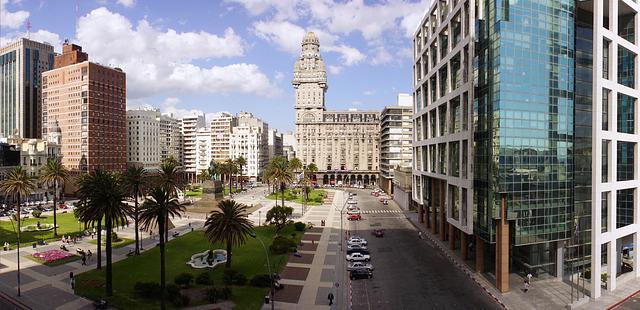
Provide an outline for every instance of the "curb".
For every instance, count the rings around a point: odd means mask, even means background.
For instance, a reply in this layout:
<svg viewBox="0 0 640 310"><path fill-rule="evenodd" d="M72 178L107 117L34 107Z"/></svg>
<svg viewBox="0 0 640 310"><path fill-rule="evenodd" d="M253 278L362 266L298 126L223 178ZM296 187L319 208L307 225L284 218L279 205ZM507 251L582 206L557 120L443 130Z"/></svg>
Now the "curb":
<svg viewBox="0 0 640 310"><path fill-rule="evenodd" d="M0 291L0 299L7 301L10 304L14 306L18 309L28 310L33 309L16 299L5 293Z"/></svg>
<svg viewBox="0 0 640 310"><path fill-rule="evenodd" d="M619 301L613 305L605 309L610 310L611 310L615 309L621 305L623 303L627 301L640 293L640 290L638 290L625 298Z"/></svg>
<svg viewBox="0 0 640 310"><path fill-rule="evenodd" d="M451 261L457 268L465 273L469 278L473 280L475 284L483 289L483 291L491 297L497 303L505 309L509 309L504 303L501 299L492 292L478 281L473 272L471 272L467 266L461 263L456 259L450 255L449 251L444 248L439 241L435 240L432 236L430 232L423 232L422 237L426 236L440 251L443 255ZM419 231L422 231L419 226L410 219L409 216L406 216L407 220Z"/></svg>

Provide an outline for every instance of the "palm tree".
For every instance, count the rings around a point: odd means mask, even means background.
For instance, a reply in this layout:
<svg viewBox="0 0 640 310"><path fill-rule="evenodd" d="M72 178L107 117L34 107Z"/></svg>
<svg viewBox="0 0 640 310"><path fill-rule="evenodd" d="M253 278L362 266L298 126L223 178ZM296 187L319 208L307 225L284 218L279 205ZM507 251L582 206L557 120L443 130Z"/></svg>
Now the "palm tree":
<svg viewBox="0 0 640 310"><path fill-rule="evenodd" d="M198 177L199 181L202 182L203 182L210 179L210 177L209 173L206 169L202 169L204 170L201 170L197 177Z"/></svg>
<svg viewBox="0 0 640 310"><path fill-rule="evenodd" d="M154 187L150 193L150 197L143 203L140 216L144 228L148 229L157 224L159 230L160 244L160 253L161 293L161 309L165 309L165 293L166 279L165 270L166 266L165 251L165 237L167 225L166 221L170 217L175 218L176 216L181 217L181 212L185 212L185 207L178 203L178 200L168 191L161 187Z"/></svg>
<svg viewBox="0 0 640 310"><path fill-rule="evenodd" d="M236 160L235 162L238 168L238 169L240 176L240 182L241 190L243 190L243 167L247 165L247 162L245 157L243 156L239 156Z"/></svg>
<svg viewBox="0 0 640 310"><path fill-rule="evenodd" d="M20 241L21 229L20 225L21 215L21 202L22 198L27 197L33 192L36 186L33 180L28 175L27 171L20 166L10 171L6 179L0 182L0 192L4 193L7 196L13 196L17 202L16 213L17 231L16 229L17 249L17 284L18 296L21 296L20 260Z"/></svg>
<svg viewBox="0 0 640 310"><path fill-rule="evenodd" d="M173 197L177 197L178 192L181 187L182 189L183 183L180 177L180 173L179 169L177 165L177 161L173 160L174 161L167 160L161 165L161 169L160 173L158 186L164 189ZM168 227L169 226L164 227L165 235L165 239L168 239ZM168 217L164 222L167 226L168 224Z"/></svg>
<svg viewBox="0 0 640 310"><path fill-rule="evenodd" d="M87 226L97 229L97 262L96 269L102 269L102 223L103 217L101 209L100 211L101 206L94 203L91 199L92 191L95 186L95 180L96 176L95 172L90 174L81 174L79 178L77 179L76 184L78 188L77 195L82 204L74 211L78 220L82 221Z"/></svg>
<svg viewBox="0 0 640 310"><path fill-rule="evenodd" d="M144 196L144 187L147 181L148 176L146 171L141 167L129 167L126 171L124 177L125 186L126 190L130 196L134 198L135 203L133 213L132 213L134 222L135 230L135 254L138 255L140 254L139 225L139 213L138 196Z"/></svg>
<svg viewBox="0 0 640 310"><path fill-rule="evenodd" d="M106 296L113 296L112 247L112 228L125 224L127 220L127 216L130 212L129 207L124 201L126 197L122 176L117 173L96 170L88 177L83 179L84 182L82 190L88 201L86 205L86 210L79 210L78 213L83 220L88 220L92 222L99 221L103 218L105 222L106 242ZM102 247L99 242L98 247Z"/></svg>
<svg viewBox="0 0 640 310"><path fill-rule="evenodd" d="M273 158L270 164L272 171L272 175L279 185L281 193L282 204L284 207L284 195L287 184L292 183L293 179L293 175L291 169L290 170L286 157L278 156Z"/></svg>
<svg viewBox="0 0 640 310"><path fill-rule="evenodd" d="M228 177L229 185L229 192L231 195L232 183L232 176L236 168L235 169L235 164L233 160L229 159L227 160L221 164L221 173L227 176Z"/></svg>
<svg viewBox="0 0 640 310"><path fill-rule="evenodd" d="M212 243L221 242L226 244L227 257L226 268L230 268L232 259L232 247L241 245L245 242L247 235L253 231L253 226L247 215L247 207L233 200L222 200L218 205L219 210L212 211L205 223L205 234Z"/></svg>
<svg viewBox="0 0 640 310"><path fill-rule="evenodd" d="M305 175L303 176L308 180L309 186L311 183L311 179L312 181L313 177L318 170L318 169L315 163L311 163L304 168ZM305 190L305 199L308 199L308 192L306 187Z"/></svg>
<svg viewBox="0 0 640 310"><path fill-rule="evenodd" d="M64 185L68 180L69 176L69 172L67 168L60 163L62 162L58 159L49 159L46 165L42 168L40 176L40 181L47 186L53 186L54 190L53 201L53 208L54 230L54 237L57 237L57 211L58 201L59 187L64 187Z"/></svg>

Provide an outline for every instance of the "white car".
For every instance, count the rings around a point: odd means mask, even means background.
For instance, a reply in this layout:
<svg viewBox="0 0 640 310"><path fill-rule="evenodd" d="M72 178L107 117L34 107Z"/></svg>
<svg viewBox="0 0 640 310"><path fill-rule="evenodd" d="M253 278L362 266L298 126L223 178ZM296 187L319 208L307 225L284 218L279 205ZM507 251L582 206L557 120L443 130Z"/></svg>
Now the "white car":
<svg viewBox="0 0 640 310"><path fill-rule="evenodd" d="M358 262L352 262L354 263L350 263L347 267L347 271L350 271L356 269L366 269L373 272L374 268L370 263Z"/></svg>
<svg viewBox="0 0 640 310"><path fill-rule="evenodd" d="M355 244L348 244L347 246L347 250L357 249L360 250L368 250L367 246L363 245Z"/></svg>
<svg viewBox="0 0 640 310"><path fill-rule="evenodd" d="M370 260L370 255L367 255L359 253L354 253L346 255L346 260L349 261L354 262L358 261L360 262L364 261L366 262Z"/></svg>
<svg viewBox="0 0 640 310"><path fill-rule="evenodd" d="M347 213L348 215L359 214L361 213L359 209L357 208L353 208L355 209L351 209L347 211Z"/></svg>
<svg viewBox="0 0 640 310"><path fill-rule="evenodd" d="M366 246L368 243L365 239L357 237L352 237L348 240L347 245L357 245Z"/></svg>

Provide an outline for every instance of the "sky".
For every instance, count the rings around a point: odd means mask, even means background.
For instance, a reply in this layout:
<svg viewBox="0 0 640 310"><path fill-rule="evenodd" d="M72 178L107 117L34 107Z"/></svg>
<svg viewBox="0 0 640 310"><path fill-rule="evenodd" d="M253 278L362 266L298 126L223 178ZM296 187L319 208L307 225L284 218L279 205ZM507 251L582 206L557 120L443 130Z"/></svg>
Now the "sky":
<svg viewBox="0 0 640 310"><path fill-rule="evenodd" d="M375 1L351 0L109 0L0 0L0 47L28 34L32 40L50 42L58 53L65 39L82 46L91 61L122 68L127 74L127 108L158 107L164 113L173 113L175 117L205 113L208 121L218 112L251 112L282 132L294 130L294 91L291 85L294 64L300 53L302 37L306 31L314 31L320 39L320 48L328 73L327 110L354 109L380 111L385 105L395 105L397 93L410 93L412 71L411 38L431 0L383 0Z"/></svg>

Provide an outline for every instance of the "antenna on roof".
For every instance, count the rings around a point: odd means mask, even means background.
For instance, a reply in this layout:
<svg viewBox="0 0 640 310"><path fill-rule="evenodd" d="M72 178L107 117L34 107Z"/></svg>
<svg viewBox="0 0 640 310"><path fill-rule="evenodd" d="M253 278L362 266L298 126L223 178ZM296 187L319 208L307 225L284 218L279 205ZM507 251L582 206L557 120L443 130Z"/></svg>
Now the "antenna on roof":
<svg viewBox="0 0 640 310"><path fill-rule="evenodd" d="M32 29L31 23L29 19L26 19L25 23L25 27L27 30L27 38L30 39L30 35L31 27Z"/></svg>

